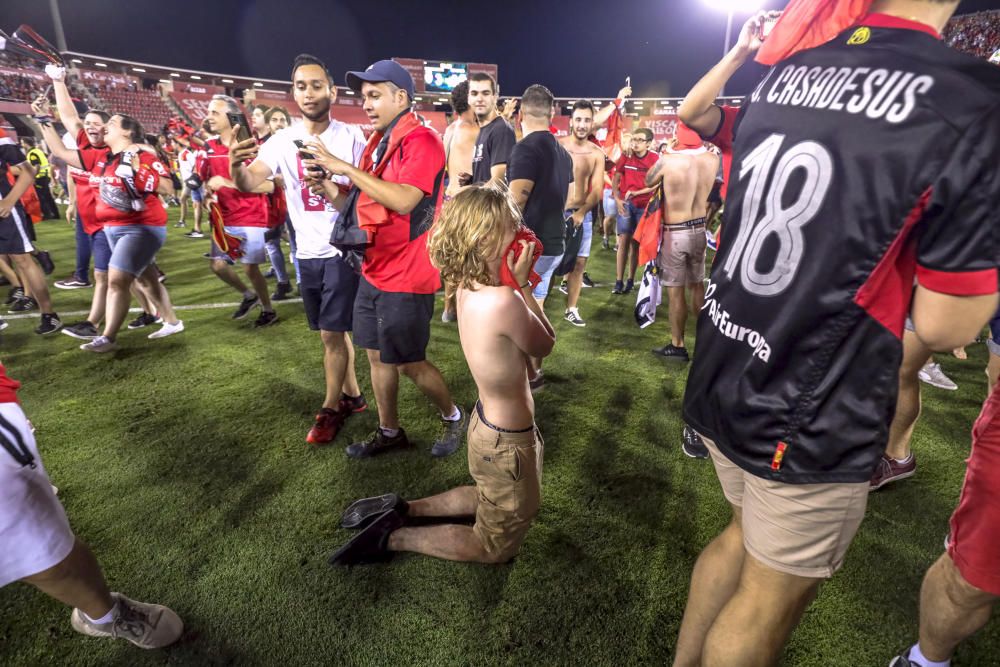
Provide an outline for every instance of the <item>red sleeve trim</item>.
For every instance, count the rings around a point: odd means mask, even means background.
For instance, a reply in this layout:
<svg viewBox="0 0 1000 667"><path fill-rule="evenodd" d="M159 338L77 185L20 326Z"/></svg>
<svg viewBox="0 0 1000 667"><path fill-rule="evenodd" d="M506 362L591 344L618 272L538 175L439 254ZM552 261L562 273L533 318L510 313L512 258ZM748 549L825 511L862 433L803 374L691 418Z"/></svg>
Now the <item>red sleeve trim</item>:
<svg viewBox="0 0 1000 667"><path fill-rule="evenodd" d="M994 268L975 271L955 272L938 271L917 265L917 279L919 284L929 290L940 293L958 296L974 296L994 294L998 291L998 270Z"/></svg>

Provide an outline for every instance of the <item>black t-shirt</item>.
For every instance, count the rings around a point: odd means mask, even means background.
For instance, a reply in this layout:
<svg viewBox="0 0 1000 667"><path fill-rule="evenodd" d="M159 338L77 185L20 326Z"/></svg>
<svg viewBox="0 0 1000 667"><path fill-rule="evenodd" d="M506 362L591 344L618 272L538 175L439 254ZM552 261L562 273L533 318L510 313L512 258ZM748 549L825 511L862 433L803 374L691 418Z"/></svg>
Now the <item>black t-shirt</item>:
<svg viewBox="0 0 1000 667"><path fill-rule="evenodd" d="M512 152L507 172L508 182L520 179L531 180L534 184L524 209L524 222L538 237L543 246L543 256L558 256L564 252L565 235L564 212L569 185L573 180L573 169L572 158L549 131L536 131L529 134L516 144Z"/></svg>
<svg viewBox="0 0 1000 667"><path fill-rule="evenodd" d="M19 165L27 161L25 155L17 144L0 130L0 198L4 198L10 193L12 186L8 180L8 175L9 167Z"/></svg>
<svg viewBox="0 0 1000 667"><path fill-rule="evenodd" d="M688 380L683 413L687 422L713 440L730 459L753 475L789 483L867 482L885 447L896 403L904 321L911 304L914 278L929 290L956 295L990 294L997 290L1000 255L1000 168L1000 68L952 50L917 24L876 14L827 43L778 63L749 98L735 143L720 252L715 260L697 328L698 345Z"/></svg>
<svg viewBox="0 0 1000 667"><path fill-rule="evenodd" d="M472 183L477 184L485 183L491 179L491 170L493 166L509 163L512 150L516 142L516 137L513 129L503 117L498 117L480 129L476 143L473 158Z"/></svg>

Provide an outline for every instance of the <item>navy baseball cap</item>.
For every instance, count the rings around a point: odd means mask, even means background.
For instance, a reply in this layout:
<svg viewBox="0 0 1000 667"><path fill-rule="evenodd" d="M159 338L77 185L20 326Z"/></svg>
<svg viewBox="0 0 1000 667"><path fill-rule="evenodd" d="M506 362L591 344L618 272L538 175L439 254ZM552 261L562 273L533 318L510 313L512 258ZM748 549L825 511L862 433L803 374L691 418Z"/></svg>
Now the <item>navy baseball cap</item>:
<svg viewBox="0 0 1000 667"><path fill-rule="evenodd" d="M349 71L346 75L346 82L349 88L360 93L363 82L377 83L384 82L390 82L407 92L412 101L414 97L414 84L412 76L404 67L392 60L381 60L372 64L364 71Z"/></svg>

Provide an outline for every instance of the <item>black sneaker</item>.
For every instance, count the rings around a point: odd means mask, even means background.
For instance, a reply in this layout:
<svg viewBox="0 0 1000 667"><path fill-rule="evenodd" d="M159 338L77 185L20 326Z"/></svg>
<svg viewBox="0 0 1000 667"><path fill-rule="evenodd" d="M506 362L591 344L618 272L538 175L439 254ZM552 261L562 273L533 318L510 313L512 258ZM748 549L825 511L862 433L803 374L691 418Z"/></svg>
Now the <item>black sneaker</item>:
<svg viewBox="0 0 1000 667"><path fill-rule="evenodd" d="M251 309L258 305L260 301L259 297L255 295L243 298L237 310L233 313L232 318L233 319L241 320L247 317Z"/></svg>
<svg viewBox="0 0 1000 667"><path fill-rule="evenodd" d="M29 312L37 309L38 307L37 301L33 297L23 296L13 303L8 310L9 313L18 313Z"/></svg>
<svg viewBox="0 0 1000 667"><path fill-rule="evenodd" d="M591 288L595 287L595 284L589 276L587 272L583 272L582 281L583 287L587 288Z"/></svg>
<svg viewBox="0 0 1000 667"><path fill-rule="evenodd" d="M278 282L275 291L270 297L274 301L281 301L289 298L293 291L289 282Z"/></svg>
<svg viewBox="0 0 1000 667"><path fill-rule="evenodd" d="M82 280L72 275L71 277L63 280L56 281L53 283L56 288L63 289L77 289L90 287L93 285L86 280Z"/></svg>
<svg viewBox="0 0 1000 667"><path fill-rule="evenodd" d="M568 294L568 283L566 279L562 280L557 290L563 294L569 295Z"/></svg>
<svg viewBox="0 0 1000 667"><path fill-rule="evenodd" d="M101 335L92 323L88 321L81 322L65 326L62 330L64 334L77 339L90 341Z"/></svg>
<svg viewBox="0 0 1000 667"><path fill-rule="evenodd" d="M408 503L393 492L379 496L357 500L348 507L344 512L341 519L341 527L348 529L360 529L369 525L372 521L388 511L394 511L401 516L405 516L408 510Z"/></svg>
<svg viewBox="0 0 1000 667"><path fill-rule="evenodd" d="M917 663L910 660L909 657L910 649L906 649L905 652L897 656L890 662L889 667L918 667Z"/></svg>
<svg viewBox="0 0 1000 667"><path fill-rule="evenodd" d="M19 286L10 289L4 305L11 305L19 300L24 298L25 294L23 288Z"/></svg>
<svg viewBox="0 0 1000 667"><path fill-rule="evenodd" d="M623 281L616 280L613 288L611 293L616 295L620 295L624 293Z"/></svg>
<svg viewBox="0 0 1000 667"><path fill-rule="evenodd" d="M272 325L278 321L278 317L276 311L264 311L262 310L260 314L253 324L254 328L260 328Z"/></svg>
<svg viewBox="0 0 1000 667"><path fill-rule="evenodd" d="M529 390L533 393L541 389L545 386L545 381L543 373L539 372L535 378L531 379L529 377Z"/></svg>
<svg viewBox="0 0 1000 667"><path fill-rule="evenodd" d="M682 450L685 455L691 458L702 459L706 459L710 458L709 450L697 432L688 425L685 424L683 432L682 443Z"/></svg>
<svg viewBox="0 0 1000 667"><path fill-rule="evenodd" d="M368 458L377 455L394 448L401 447L407 447L411 444L402 428L399 429L399 433L394 437L390 438L384 434L381 428L376 428L370 436L364 441L349 445L346 449L347 456L353 458Z"/></svg>
<svg viewBox="0 0 1000 667"><path fill-rule="evenodd" d="M366 411L368 407L367 402L363 394L352 397L342 392L342 396L338 403L338 411L347 413L348 415L355 414Z"/></svg>
<svg viewBox="0 0 1000 667"><path fill-rule="evenodd" d="M403 518L396 512L390 510L377 517L371 524L333 554L329 560L330 565L340 565L345 566L383 562L391 558L392 553L388 549L388 539L391 533L403 526Z"/></svg>
<svg viewBox="0 0 1000 667"><path fill-rule="evenodd" d="M629 279L625 284L624 289L622 293L627 294L631 292L634 288L634 279Z"/></svg>
<svg viewBox="0 0 1000 667"><path fill-rule="evenodd" d="M39 251L34 255L45 275L50 275L54 272L55 266L50 254L46 251Z"/></svg>
<svg viewBox="0 0 1000 667"><path fill-rule="evenodd" d="M41 316L41 321L39 326L34 329L35 333L41 335L48 335L59 331L63 326L56 313L43 313Z"/></svg>
<svg viewBox="0 0 1000 667"><path fill-rule="evenodd" d="M676 361L686 363L689 361L689 356L685 347L678 347L671 344L668 344L662 348L652 350L653 353L672 361Z"/></svg>
<svg viewBox="0 0 1000 667"><path fill-rule="evenodd" d="M443 429L441 434L434 443L431 450L431 456L439 458L453 454L461 446L462 440L468 425L468 417L466 412L459 407L460 416L458 420L454 421L442 420Z"/></svg>
<svg viewBox="0 0 1000 667"><path fill-rule="evenodd" d="M136 318L127 324L127 328L130 330L134 330L146 327L163 321L156 315L144 312L143 312Z"/></svg>

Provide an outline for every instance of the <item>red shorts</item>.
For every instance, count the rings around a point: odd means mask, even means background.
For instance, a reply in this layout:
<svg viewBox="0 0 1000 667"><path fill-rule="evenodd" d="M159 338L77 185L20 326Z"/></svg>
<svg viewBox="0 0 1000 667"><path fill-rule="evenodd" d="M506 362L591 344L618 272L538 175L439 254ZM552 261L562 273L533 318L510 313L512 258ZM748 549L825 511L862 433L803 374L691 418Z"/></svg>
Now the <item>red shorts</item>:
<svg viewBox="0 0 1000 667"><path fill-rule="evenodd" d="M995 390L989 396L973 428L972 450L967 463L967 470L958 506L951 518L948 553L965 580L980 590L1000 596L1000 390Z"/></svg>

